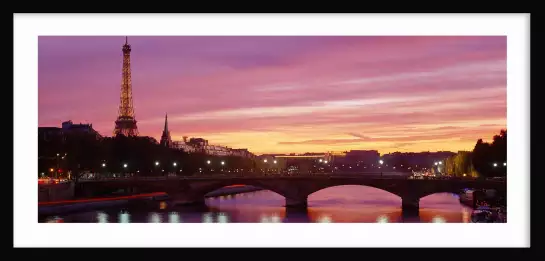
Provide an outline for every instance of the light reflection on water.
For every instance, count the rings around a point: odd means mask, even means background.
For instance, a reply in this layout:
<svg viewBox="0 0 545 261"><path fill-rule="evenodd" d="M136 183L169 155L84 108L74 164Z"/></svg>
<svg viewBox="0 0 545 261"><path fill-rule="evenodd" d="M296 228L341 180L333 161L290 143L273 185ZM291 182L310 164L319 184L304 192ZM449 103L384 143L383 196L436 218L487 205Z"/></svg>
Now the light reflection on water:
<svg viewBox="0 0 545 261"><path fill-rule="evenodd" d="M299 223L315 222L322 223L386 223L409 222L440 223L446 222L453 223L469 223L471 210L459 203L457 196L446 193L431 195L420 200L420 214L415 217L404 217L401 212L401 199L393 194L373 188L358 186L343 186L326 189L310 195L308 199L309 208L305 211L295 211L284 208L285 198L271 191L260 191L228 196L209 198L206 201L207 206L190 208L178 206L172 206L164 202L155 203L152 207L136 207L107 209L48 217L39 222L51 222L60 218L63 222L84 223L115 223L160 223L164 222L173 223L260 223L278 223L282 222Z"/></svg>

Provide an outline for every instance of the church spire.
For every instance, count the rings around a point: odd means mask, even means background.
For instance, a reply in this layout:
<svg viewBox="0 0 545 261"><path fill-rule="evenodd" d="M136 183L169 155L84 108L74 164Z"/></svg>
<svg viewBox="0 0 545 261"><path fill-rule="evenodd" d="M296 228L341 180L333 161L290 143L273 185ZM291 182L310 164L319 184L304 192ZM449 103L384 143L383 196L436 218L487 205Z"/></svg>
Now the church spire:
<svg viewBox="0 0 545 261"><path fill-rule="evenodd" d="M169 130L168 129L168 116L169 115L165 114L165 118L164 129L162 133L160 144L165 146L170 147L172 146L172 142Z"/></svg>
<svg viewBox="0 0 545 261"><path fill-rule="evenodd" d="M165 116L165 121L164 128L164 132L168 132L168 124L167 117L168 117L166 113Z"/></svg>

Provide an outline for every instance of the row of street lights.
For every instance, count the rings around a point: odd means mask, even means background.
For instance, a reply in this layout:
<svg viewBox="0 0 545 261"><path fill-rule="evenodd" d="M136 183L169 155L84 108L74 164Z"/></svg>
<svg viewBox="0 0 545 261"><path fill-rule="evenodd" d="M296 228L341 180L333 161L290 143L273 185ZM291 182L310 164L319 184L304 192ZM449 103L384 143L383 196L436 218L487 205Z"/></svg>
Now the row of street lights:
<svg viewBox="0 0 545 261"><path fill-rule="evenodd" d="M207 160L206 164L207 163L209 166L212 162L209 160ZM223 161L219 162L222 164L220 165L225 165L225 162Z"/></svg>

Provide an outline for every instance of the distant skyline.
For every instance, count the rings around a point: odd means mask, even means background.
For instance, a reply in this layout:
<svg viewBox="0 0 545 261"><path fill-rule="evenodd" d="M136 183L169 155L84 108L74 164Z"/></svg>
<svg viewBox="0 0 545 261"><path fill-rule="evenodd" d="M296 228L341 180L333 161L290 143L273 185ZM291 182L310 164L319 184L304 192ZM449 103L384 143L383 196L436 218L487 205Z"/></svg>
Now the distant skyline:
<svg viewBox="0 0 545 261"><path fill-rule="evenodd" d="M506 36L453 37L435 36L389 37L347 36L343 37L273 36L179 36L128 36L132 48L131 57L133 101L139 134L160 139L165 114L168 113L169 127L173 140L181 140L183 136L204 138L215 144L238 148L246 148L255 153L294 153L376 149L382 154L398 151L403 152L472 150L478 138L489 140L506 126ZM111 137L118 111L121 80L122 56L121 48L125 41L125 36L84 37L80 36L40 36L38 41L39 105L39 126L60 126L62 121L89 123L103 135Z"/></svg>

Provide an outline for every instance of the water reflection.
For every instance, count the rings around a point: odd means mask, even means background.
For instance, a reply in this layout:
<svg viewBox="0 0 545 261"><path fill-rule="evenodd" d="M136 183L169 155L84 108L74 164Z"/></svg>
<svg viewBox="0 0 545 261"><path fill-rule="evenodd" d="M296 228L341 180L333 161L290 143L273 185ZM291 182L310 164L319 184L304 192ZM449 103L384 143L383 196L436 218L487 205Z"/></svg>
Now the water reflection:
<svg viewBox="0 0 545 261"><path fill-rule="evenodd" d="M322 215L324 216L319 217L317 221L319 223L331 223L333 222L331 216L327 215Z"/></svg>
<svg viewBox="0 0 545 261"><path fill-rule="evenodd" d="M178 213L174 212L170 212L172 213L169 213L169 223L180 223L181 221Z"/></svg>
<svg viewBox="0 0 545 261"><path fill-rule="evenodd" d="M202 222L205 223L212 223L213 221L213 219L211 213L205 213L204 215L203 213Z"/></svg>
<svg viewBox="0 0 545 261"><path fill-rule="evenodd" d="M470 216L471 210L461 205L454 195L444 194L438 194L427 197L420 202L420 212L412 216L403 214L400 208L401 204L401 199L386 192L374 190L363 187L351 188L337 187L324 190L309 197L309 207L305 209L293 209L284 207L285 199L276 193L265 191L250 192L233 196L221 196L207 199L206 204L194 206L175 206L163 201L150 204L135 204L126 206L122 208L115 207L83 212L40 218L40 222L56 223L60 221L76 223L90 223L94 222L103 223L113 222L124 223L230 223L250 222L257 223L307 223L311 222L322 223L352 223L356 222L371 223L393 223L400 222L407 223L430 222L436 223L451 222L470 222Z"/></svg>
<svg viewBox="0 0 545 261"><path fill-rule="evenodd" d="M265 214L261 215L260 222L261 223L280 223L283 221L277 213L272 213L274 214Z"/></svg>
<svg viewBox="0 0 545 261"><path fill-rule="evenodd" d="M161 217L158 213L154 212L153 211L150 215L149 219L149 223L161 223Z"/></svg>
<svg viewBox="0 0 545 261"><path fill-rule="evenodd" d="M98 223L108 223L108 215L106 213L102 212L98 212L97 215L97 219Z"/></svg>
<svg viewBox="0 0 545 261"><path fill-rule="evenodd" d="M432 222L435 223L444 223L446 222L444 218L440 216L436 216L432 218Z"/></svg>
<svg viewBox="0 0 545 261"><path fill-rule="evenodd" d="M470 219L471 215L467 208L463 208L462 211L462 219L463 223L470 223Z"/></svg>
<svg viewBox="0 0 545 261"><path fill-rule="evenodd" d="M217 217L217 222L220 223L229 223L229 219L226 213L219 213Z"/></svg>
<svg viewBox="0 0 545 261"><path fill-rule="evenodd" d="M389 219L388 216L384 215L379 215L381 216L377 217L377 221L375 222L380 223L389 223Z"/></svg>
<svg viewBox="0 0 545 261"><path fill-rule="evenodd" d="M130 214L125 212L123 212L119 214L119 223L130 223Z"/></svg>

